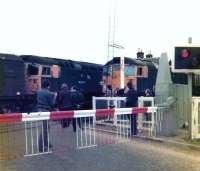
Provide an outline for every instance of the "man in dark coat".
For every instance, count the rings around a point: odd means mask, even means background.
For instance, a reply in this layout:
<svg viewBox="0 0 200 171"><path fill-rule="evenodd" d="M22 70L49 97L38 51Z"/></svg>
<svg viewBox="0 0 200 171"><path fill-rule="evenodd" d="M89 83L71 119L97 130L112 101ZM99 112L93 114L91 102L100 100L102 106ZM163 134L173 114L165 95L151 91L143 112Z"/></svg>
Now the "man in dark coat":
<svg viewBox="0 0 200 171"><path fill-rule="evenodd" d="M71 91L71 103L73 107L73 110L79 110L83 109L84 101L84 97L80 90L75 86L72 86ZM73 131L76 132L76 118L73 118ZM81 127L81 123L82 125L81 118L79 118L77 119L78 123L80 129Z"/></svg>
<svg viewBox="0 0 200 171"><path fill-rule="evenodd" d="M127 84L127 91L125 93L126 98L127 96L126 103L126 107L136 107L137 105L138 95L136 91L135 91L131 81L130 80ZM130 115L131 129L131 136L134 135L138 134L137 133L137 116L136 114L132 114Z"/></svg>
<svg viewBox="0 0 200 171"><path fill-rule="evenodd" d="M59 93L58 92L57 105L60 111L63 111L72 110L72 108L70 93L68 86L66 83L64 83L61 85L61 89ZM61 122L62 128L68 127L70 122L70 119L63 119Z"/></svg>
<svg viewBox="0 0 200 171"><path fill-rule="evenodd" d="M42 89L37 91L37 111L40 112L48 112L52 110L55 104L56 94L54 94L49 90L50 88L50 83L46 80L42 82ZM39 152L43 152L48 151L51 146L52 146L49 142L49 138L48 136L50 129L49 125L47 120L43 120L42 122L42 126L39 138Z"/></svg>
<svg viewBox="0 0 200 171"><path fill-rule="evenodd" d="M69 108L71 108L70 93L68 86L66 83L64 83L61 85L61 89L58 95L57 101L59 109L61 110L65 110Z"/></svg>

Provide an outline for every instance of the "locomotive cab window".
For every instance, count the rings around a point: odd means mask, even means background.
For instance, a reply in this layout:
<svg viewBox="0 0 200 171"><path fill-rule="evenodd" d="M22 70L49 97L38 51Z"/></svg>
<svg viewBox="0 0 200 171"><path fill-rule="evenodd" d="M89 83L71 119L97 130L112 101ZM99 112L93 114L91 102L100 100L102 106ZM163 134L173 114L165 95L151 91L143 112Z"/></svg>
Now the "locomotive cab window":
<svg viewBox="0 0 200 171"><path fill-rule="evenodd" d="M103 68L103 74L107 76L111 75L112 71L112 70L111 66L107 66Z"/></svg>
<svg viewBox="0 0 200 171"><path fill-rule="evenodd" d="M113 64L112 67L113 67L113 71L119 71L120 69L120 65L118 64Z"/></svg>
<svg viewBox="0 0 200 171"><path fill-rule="evenodd" d="M51 75L51 71L50 67L44 66L42 69L42 75Z"/></svg>
<svg viewBox="0 0 200 171"><path fill-rule="evenodd" d="M51 68L51 73L53 78L60 78L60 73L61 75L60 71L61 72L60 66L56 65L53 65Z"/></svg>
<svg viewBox="0 0 200 171"><path fill-rule="evenodd" d="M138 67L137 70L137 76L143 76L143 68L142 67Z"/></svg>
<svg viewBox="0 0 200 171"><path fill-rule="evenodd" d="M27 70L27 74L30 75L38 75L39 70L37 66L35 65L29 64Z"/></svg>
<svg viewBox="0 0 200 171"><path fill-rule="evenodd" d="M129 65L125 65L124 74L127 76L135 76L136 74L136 70L134 69L137 69L133 66Z"/></svg>

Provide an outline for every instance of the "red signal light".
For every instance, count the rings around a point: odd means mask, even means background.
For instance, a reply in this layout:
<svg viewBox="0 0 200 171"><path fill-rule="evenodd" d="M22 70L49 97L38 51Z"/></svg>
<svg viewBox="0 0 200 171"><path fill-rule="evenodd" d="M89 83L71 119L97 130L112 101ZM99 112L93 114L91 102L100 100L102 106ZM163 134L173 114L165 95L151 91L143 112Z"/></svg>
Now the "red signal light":
<svg viewBox="0 0 200 171"><path fill-rule="evenodd" d="M190 73L194 72L195 74L196 70L200 71L200 46L198 47L192 47L187 46L185 47L175 47L175 70L178 70L178 72Z"/></svg>
<svg viewBox="0 0 200 171"><path fill-rule="evenodd" d="M181 52L181 57L185 59L189 57L190 55L190 51L187 49L183 49Z"/></svg>

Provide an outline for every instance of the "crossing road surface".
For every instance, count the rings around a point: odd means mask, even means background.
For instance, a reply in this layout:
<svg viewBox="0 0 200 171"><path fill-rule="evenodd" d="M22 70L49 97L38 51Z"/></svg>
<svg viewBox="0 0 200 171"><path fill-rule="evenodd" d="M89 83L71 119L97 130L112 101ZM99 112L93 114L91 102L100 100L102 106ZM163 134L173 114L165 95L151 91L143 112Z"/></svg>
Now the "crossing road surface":
<svg viewBox="0 0 200 171"><path fill-rule="evenodd" d="M134 139L128 142L116 144L110 144L99 147L95 147L86 149L78 150L70 150L63 152L59 152L51 154L30 157L26 158L22 158L16 161L0 161L0 170L3 171L40 171L38 170L45 171L200 171L200 151L181 146L175 146L171 144L167 144L159 142L155 142L147 140Z"/></svg>

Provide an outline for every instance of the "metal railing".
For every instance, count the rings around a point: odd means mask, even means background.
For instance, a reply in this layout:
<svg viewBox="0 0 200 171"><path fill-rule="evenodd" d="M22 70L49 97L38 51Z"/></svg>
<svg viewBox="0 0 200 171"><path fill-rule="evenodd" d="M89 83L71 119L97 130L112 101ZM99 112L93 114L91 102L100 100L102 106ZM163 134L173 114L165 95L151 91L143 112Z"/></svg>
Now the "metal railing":
<svg viewBox="0 0 200 171"><path fill-rule="evenodd" d="M43 154L60 152L73 149L73 148L80 149L109 144L117 143L126 141L133 137L134 137L132 131L134 125L138 122L132 122L132 116L136 116L140 113L149 113L152 119L148 123L148 129L144 130L138 131L138 135L149 137L156 136L160 123L162 119L157 115L158 111L157 107L134 107L132 108L119 108L107 109L87 110L67 111L45 112L22 113L8 114L0 114L0 159L11 158L15 158L21 156L30 156ZM117 124L115 125L108 126L96 124L96 119L100 120L106 116L109 116L110 118L117 117ZM142 124L147 124L144 120Z"/></svg>

